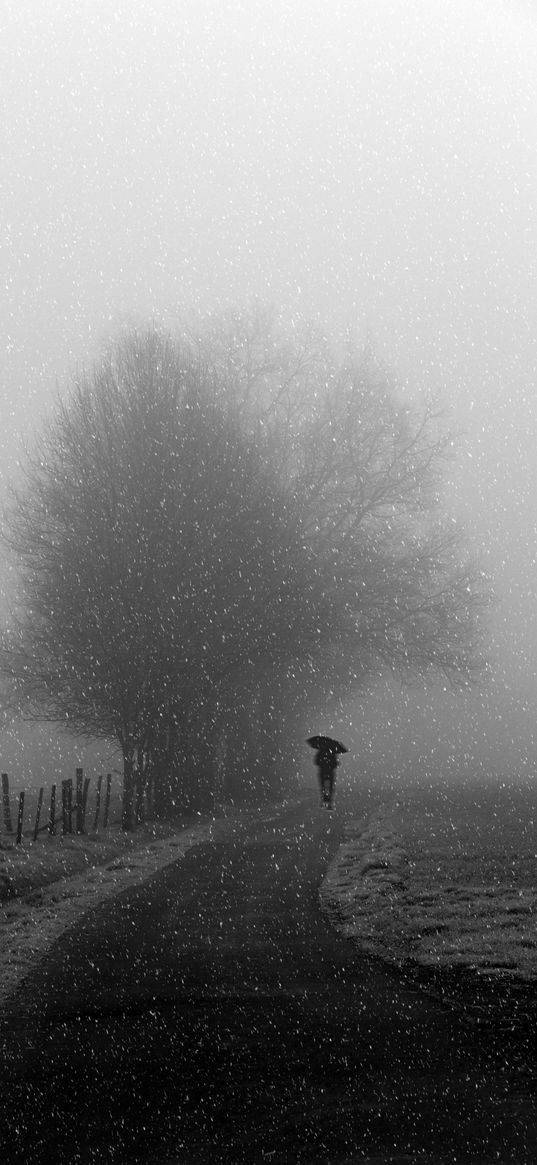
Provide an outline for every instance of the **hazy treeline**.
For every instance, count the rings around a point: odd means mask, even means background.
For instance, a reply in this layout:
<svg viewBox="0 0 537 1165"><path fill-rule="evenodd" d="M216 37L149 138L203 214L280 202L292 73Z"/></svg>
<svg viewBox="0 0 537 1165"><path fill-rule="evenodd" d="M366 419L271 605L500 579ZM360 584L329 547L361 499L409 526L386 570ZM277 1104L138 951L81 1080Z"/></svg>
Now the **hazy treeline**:
<svg viewBox="0 0 537 1165"><path fill-rule="evenodd" d="M285 329L270 313L257 310L204 321L173 336L151 328L121 333L92 370L76 375L25 462L25 482L12 498L5 535L18 564L20 583L10 623L3 636L1 662L13 711L61 723L75 734L118 741L124 760L124 826L130 827L136 787L149 787L156 813L208 807L217 795L238 799L278 794L293 775L305 717L336 695L364 685L387 668L405 677L435 669L453 680L467 681L481 665L479 611L487 599L481 571L467 556L458 529L440 516L439 495L442 465L453 444L434 400L410 411L368 355L347 352L340 358L311 327Z"/></svg>

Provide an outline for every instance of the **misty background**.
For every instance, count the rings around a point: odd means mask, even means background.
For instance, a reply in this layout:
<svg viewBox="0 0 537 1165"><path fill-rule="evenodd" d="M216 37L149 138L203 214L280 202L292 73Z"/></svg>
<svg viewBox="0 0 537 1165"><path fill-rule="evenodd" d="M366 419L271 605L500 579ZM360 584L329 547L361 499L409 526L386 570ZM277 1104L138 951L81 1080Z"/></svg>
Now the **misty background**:
<svg viewBox="0 0 537 1165"><path fill-rule="evenodd" d="M490 617L491 676L478 692L453 694L437 683L407 691L380 678L377 689L327 713L310 731L335 733L352 749L340 772L370 770L436 780L454 773L531 775L535 772L537 614L535 608L537 485L536 429L537 307L537 12L531 3L463 0L433 6L429 0L270 0L169 0L117 3L112 0L25 0L2 11L0 45L1 127L1 364L0 501L16 472L20 443L38 429L56 390L79 364L89 363L124 322L143 320L173 328L180 315L246 306L254 299L273 304L287 318L310 317L336 342L349 335L370 345L408 396L438 388L460 433L457 459L448 472L445 507L461 519L494 584L497 600ZM48 731L15 727L0 733L0 767L37 781L59 764L93 763L85 744L63 743ZM8 612L12 576L5 558L0 565L3 611Z"/></svg>

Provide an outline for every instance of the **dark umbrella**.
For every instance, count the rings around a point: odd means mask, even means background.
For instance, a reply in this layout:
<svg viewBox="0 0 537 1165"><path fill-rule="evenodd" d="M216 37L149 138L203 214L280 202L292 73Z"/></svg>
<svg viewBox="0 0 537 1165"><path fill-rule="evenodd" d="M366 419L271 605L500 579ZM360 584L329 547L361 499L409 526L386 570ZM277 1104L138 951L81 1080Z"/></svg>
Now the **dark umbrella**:
<svg viewBox="0 0 537 1165"><path fill-rule="evenodd" d="M343 744L336 740L327 736L319 735L307 739L307 743L316 750L323 750L340 753L345 753L349 751Z"/></svg>

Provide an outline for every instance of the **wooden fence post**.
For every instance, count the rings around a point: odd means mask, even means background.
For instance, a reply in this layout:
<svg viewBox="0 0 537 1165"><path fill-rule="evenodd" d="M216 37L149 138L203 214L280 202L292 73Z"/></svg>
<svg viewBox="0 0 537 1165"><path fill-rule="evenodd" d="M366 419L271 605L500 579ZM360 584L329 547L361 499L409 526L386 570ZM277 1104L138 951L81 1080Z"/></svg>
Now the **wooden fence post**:
<svg viewBox="0 0 537 1165"><path fill-rule="evenodd" d="M62 780L62 834L66 835L68 831L68 783L66 780Z"/></svg>
<svg viewBox="0 0 537 1165"><path fill-rule="evenodd" d="M110 773L107 773L107 779L104 814L103 828L107 828L109 814L111 791L111 784L112 778Z"/></svg>
<svg viewBox="0 0 537 1165"><path fill-rule="evenodd" d="M43 786L39 788L38 800L34 830L33 835L33 840L36 841L38 836L39 828L39 824L44 792Z"/></svg>
<svg viewBox="0 0 537 1165"><path fill-rule="evenodd" d="M76 833L78 834L83 833L83 768L76 768Z"/></svg>
<svg viewBox="0 0 537 1165"><path fill-rule="evenodd" d="M16 845L20 845L22 840L22 832L24 808L25 792L20 792L19 799L17 823Z"/></svg>
<svg viewBox="0 0 537 1165"><path fill-rule="evenodd" d="M85 830L85 823L87 807L88 794L90 782L90 778L85 778L84 782L82 800L82 832L86 831Z"/></svg>
<svg viewBox="0 0 537 1165"><path fill-rule="evenodd" d="M66 780L67 792L67 817L68 831L71 835L72 830L73 794L73 783L71 778Z"/></svg>
<svg viewBox="0 0 537 1165"><path fill-rule="evenodd" d="M11 833L13 832L10 804L9 785L8 773L1 773L2 786L3 806L4 823L6 832Z"/></svg>
<svg viewBox="0 0 537 1165"><path fill-rule="evenodd" d="M93 828L93 832L97 832L98 827L98 823L100 812L101 799L102 777L102 773L98 777L97 781L96 804L94 822Z"/></svg>
<svg viewBox="0 0 537 1165"><path fill-rule="evenodd" d="M56 799L56 784L53 784L51 788L49 818L48 831L50 836L54 835L56 831L55 811Z"/></svg>

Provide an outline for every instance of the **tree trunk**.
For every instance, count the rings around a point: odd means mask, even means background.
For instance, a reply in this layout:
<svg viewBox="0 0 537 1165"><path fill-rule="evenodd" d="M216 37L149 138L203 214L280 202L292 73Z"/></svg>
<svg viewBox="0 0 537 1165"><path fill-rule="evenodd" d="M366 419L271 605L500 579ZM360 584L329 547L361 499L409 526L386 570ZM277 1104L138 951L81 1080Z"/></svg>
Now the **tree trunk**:
<svg viewBox="0 0 537 1165"><path fill-rule="evenodd" d="M122 820L121 824L124 831L132 831L134 823L134 800L135 794L134 761L132 749L129 753L123 749L123 764L124 768L123 779L123 801Z"/></svg>
<svg viewBox="0 0 537 1165"><path fill-rule="evenodd" d="M226 797L233 803L240 803L257 799L262 793L260 776L264 762L263 749L263 734L258 720L257 703L257 695L251 689L239 688L231 694L226 726L227 745L224 776L224 789Z"/></svg>

